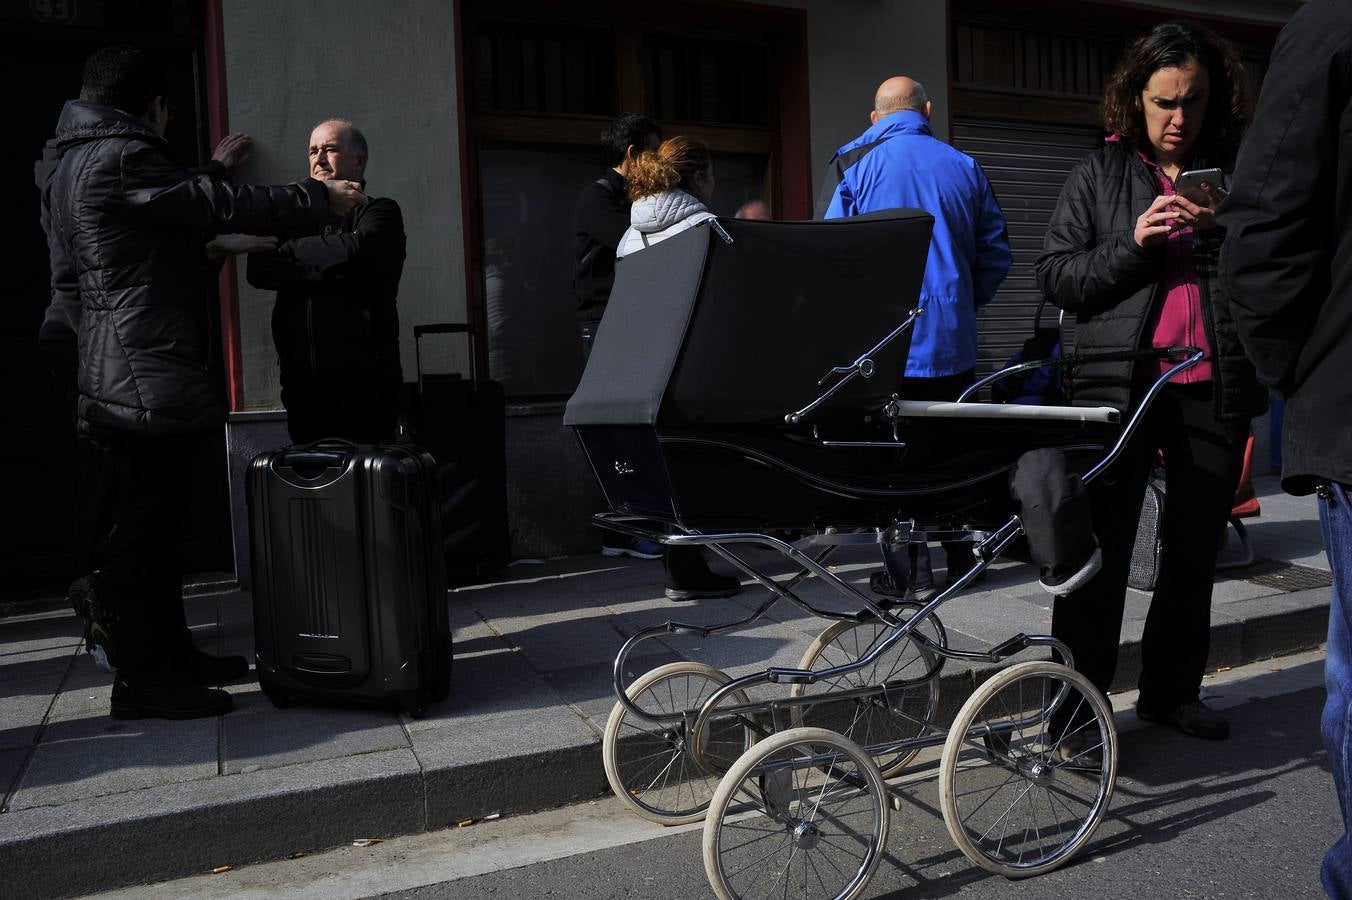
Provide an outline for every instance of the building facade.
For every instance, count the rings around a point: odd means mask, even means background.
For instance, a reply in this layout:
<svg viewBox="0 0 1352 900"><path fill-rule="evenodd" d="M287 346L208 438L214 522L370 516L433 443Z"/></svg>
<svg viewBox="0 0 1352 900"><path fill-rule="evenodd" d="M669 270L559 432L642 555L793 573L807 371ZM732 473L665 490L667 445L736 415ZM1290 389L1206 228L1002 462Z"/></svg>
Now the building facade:
<svg viewBox="0 0 1352 900"><path fill-rule="evenodd" d="M684 0L645 7L613 0L385 0L381 3L244 0L163 0L165 15L183 20L175 50L189 59L198 98L198 153L225 129L252 134L257 149L243 178L259 182L290 181L305 175L308 131L320 119L337 116L358 122L370 140L369 190L400 202L408 235L408 256L399 297L405 379L414 379L413 326L437 321L474 324L478 375L502 381L508 396L508 486L514 557L545 556L594 550L599 538L586 522L599 503L590 472L560 417L581 370L571 289L572 205L578 191L602 172L596 145L601 128L619 111L641 111L656 117L666 132L699 135L714 149L718 184L714 210L728 215L747 199L763 198L779 218L810 217L826 162L835 148L866 128L874 88L886 76L903 72L922 81L935 105L935 133L983 162L1008 218L1017 263L999 297L982 315L982 368L992 368L1026 337L1038 299L1030 268L1061 182L1079 156L1100 142L1096 101L1124 43L1155 22L1182 14L1203 19L1240 44L1255 88L1261 80L1273 39L1300 0L1182 0L1172 3L958 0ZM269 322L271 299L228 270L221 281L223 375L233 406L226 454L209 464L229 471L236 521L242 513L238 471L251 453L284 435ZM463 369L470 359L460 346L428 345L421 354L428 370ZM115 25L109 14L67 45L83 50ZM27 22L56 44L60 24Z"/></svg>

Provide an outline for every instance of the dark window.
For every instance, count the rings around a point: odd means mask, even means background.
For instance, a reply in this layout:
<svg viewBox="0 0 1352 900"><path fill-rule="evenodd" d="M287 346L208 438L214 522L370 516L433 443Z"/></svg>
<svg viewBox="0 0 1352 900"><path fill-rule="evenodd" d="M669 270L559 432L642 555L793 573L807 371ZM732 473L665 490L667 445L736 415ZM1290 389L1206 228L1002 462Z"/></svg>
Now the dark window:
<svg viewBox="0 0 1352 900"><path fill-rule="evenodd" d="M473 81L473 100L476 110L494 112L609 115L617 112L615 82L615 50L613 34L603 31L549 27L517 23L479 22L472 44L472 60L469 68Z"/></svg>
<svg viewBox="0 0 1352 900"><path fill-rule="evenodd" d="M712 209L730 216L747 200L760 199L778 210L780 90L773 67L792 57L796 18L748 14L719 33L705 28L697 6L672 10L660 24L646 23L599 2L566 7L536 0L464 0L464 23L471 189L475 214L470 226L471 317L479 326L484 374L503 383L509 397L517 401L567 397L575 388L583 366L572 284L574 264L573 210L580 190L605 172L598 139L612 117L623 109L655 117L667 137L683 133L704 140L713 151L716 185Z"/></svg>
<svg viewBox="0 0 1352 900"><path fill-rule="evenodd" d="M655 35L644 40L642 60L648 109L660 120L726 125L768 126L773 105L769 90L769 53L765 46L752 43L690 39L678 36Z"/></svg>

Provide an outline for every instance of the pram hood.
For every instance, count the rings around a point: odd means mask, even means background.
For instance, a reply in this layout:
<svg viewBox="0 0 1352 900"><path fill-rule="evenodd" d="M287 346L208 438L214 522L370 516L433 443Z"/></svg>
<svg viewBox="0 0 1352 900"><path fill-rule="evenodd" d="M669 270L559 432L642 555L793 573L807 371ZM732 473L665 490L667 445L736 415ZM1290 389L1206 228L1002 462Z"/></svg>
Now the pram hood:
<svg viewBox="0 0 1352 900"><path fill-rule="evenodd" d="M614 287L584 375L565 412L565 425L783 424L785 415L805 406L824 392L817 382L833 367L849 365L898 327L917 302L934 218L924 211L900 209L829 222L767 222L718 218L618 261ZM856 378L813 415L816 420L840 411L879 410L894 391L909 348L908 329L875 354L873 378Z"/></svg>

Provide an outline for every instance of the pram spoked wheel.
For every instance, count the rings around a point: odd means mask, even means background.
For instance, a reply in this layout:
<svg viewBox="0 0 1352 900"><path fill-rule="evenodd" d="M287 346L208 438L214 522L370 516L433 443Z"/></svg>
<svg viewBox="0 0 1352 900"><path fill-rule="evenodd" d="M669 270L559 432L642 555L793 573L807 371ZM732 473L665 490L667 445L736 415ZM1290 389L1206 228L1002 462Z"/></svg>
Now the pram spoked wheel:
<svg viewBox="0 0 1352 900"><path fill-rule="evenodd" d="M1108 808L1115 782L1117 738L1109 705L1085 677L1058 663L1043 660L1016 664L995 674L972 694L954 721L943 750L940 773L940 801L945 823L955 843L969 859L989 872L1013 878L1038 875L1061 866L1088 841Z"/></svg>
<svg viewBox="0 0 1352 900"><path fill-rule="evenodd" d="M722 899L791 896L853 898L863 891L883 854L890 818L890 803L881 773L864 750L844 736L824 728L793 728L767 737L744 753L721 780L713 796L703 833L703 855L707 877L717 896Z"/></svg>
<svg viewBox="0 0 1352 900"><path fill-rule="evenodd" d="M602 746L605 771L613 792L640 816L663 825L679 825L703 819L718 778L702 768L696 760L689 743L691 727L701 706L717 689L731 680L724 672L702 663L683 661L660 666L638 677L625 693L644 712L661 717L655 722L638 717L618 702L608 718ZM702 731L702 757L719 772L732 764L754 739L747 729L737 721L714 721ZM736 703L747 703L744 693L736 692L729 698Z"/></svg>
<svg viewBox="0 0 1352 900"><path fill-rule="evenodd" d="M869 666L812 685L794 684L790 695L800 696L926 679L921 683L891 689L847 700L829 700L818 706L794 707L794 724L831 727L865 747L923 736L929 731L938 709L940 658L906 637L886 650ZM893 631L892 627L875 619L861 622L837 621L822 632L805 653L797 668L813 671L838 666L858 660ZM885 779L899 773L919 751L920 747L898 749L874 758ZM937 617L932 615L917 626L920 633L940 646L946 646L946 634ZM915 608L896 610L902 617L915 613Z"/></svg>

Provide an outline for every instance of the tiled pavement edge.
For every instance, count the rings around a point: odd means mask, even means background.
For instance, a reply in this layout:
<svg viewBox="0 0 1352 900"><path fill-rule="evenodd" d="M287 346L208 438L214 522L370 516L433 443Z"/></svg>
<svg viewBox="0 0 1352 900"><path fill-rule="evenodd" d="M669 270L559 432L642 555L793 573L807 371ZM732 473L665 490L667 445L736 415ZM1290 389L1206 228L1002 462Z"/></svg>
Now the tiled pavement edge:
<svg viewBox="0 0 1352 900"><path fill-rule="evenodd" d="M79 651L77 623L65 612L0 620L0 897L69 895L274 858L358 839L446 827L461 820L542 809L603 794L607 789L600 758L600 736L611 708L610 663L626 634L671 618L698 625L742 617L761 601L750 589L733 600L674 605L662 600L659 563L610 561L596 555L510 568L502 581L450 594L456 657L451 698L415 722L385 710L315 706L274 710L252 684L232 686L237 708L224 718L191 722L114 722L106 717L110 679ZM1291 592L1250 582L1240 569L1218 578L1214 597L1212 667L1221 668L1318 646L1326 635L1328 588ZM736 675L796 662L825 623L781 602L765 618L735 633L707 639L669 635L641 647L632 661L631 676L673 659L696 659ZM953 645L966 648L986 647L1018 633L1047 631L1050 601L1025 564L1001 563L980 588L939 610ZM1326 570L1313 499L1283 497L1270 477L1258 483L1264 516L1248 524L1258 556ZM190 599L199 643L220 652L251 652L249 597L238 592ZM1139 668L1139 642L1148 595L1130 593L1118 681L1130 687ZM941 686L949 718L983 672L949 663ZM875 565L871 554L856 550L837 558L837 572L862 583ZM818 585L808 585L806 594L827 607L840 604Z"/></svg>

